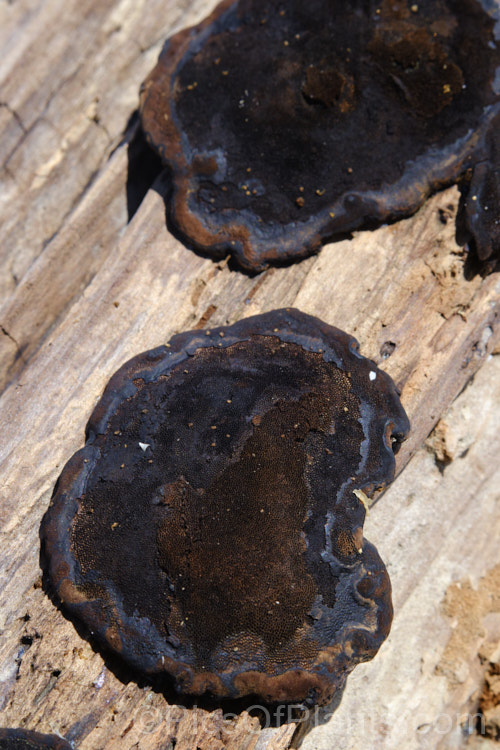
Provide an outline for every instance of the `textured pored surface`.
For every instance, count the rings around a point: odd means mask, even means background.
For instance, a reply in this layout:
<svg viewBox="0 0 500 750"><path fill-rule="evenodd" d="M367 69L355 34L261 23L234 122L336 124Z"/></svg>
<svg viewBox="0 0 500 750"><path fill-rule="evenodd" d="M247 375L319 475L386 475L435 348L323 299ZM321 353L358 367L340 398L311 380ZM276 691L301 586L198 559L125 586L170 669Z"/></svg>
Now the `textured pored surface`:
<svg viewBox="0 0 500 750"><path fill-rule="evenodd" d="M41 529L51 583L65 607L109 647L136 668L150 674L165 671L173 675L181 692L232 697L255 693L267 701L296 700L325 703L357 663L373 656L389 631L392 614L389 577L374 547L362 537L365 509L352 490L373 491L393 479L395 450L408 431L408 422L391 379L359 354L354 338L296 310L279 310L210 331L193 331L175 336L167 346L137 356L114 375L87 426L87 445L67 462Z"/></svg>
<svg viewBox="0 0 500 750"><path fill-rule="evenodd" d="M14 729L0 728L0 750L71 750L71 745L64 740L57 736L42 734L23 729Z"/></svg>
<svg viewBox="0 0 500 750"><path fill-rule="evenodd" d="M460 179L473 183L467 219L479 258L490 268L500 256L499 203L487 195L492 183L498 196L500 156L490 134L495 133L494 119L499 110L500 77L499 22L495 31L495 4L484 0L383 0L379 3L337 0L295 0L285 3L256 0L225 0L200 26L180 32L166 43L157 65L144 84L141 99L141 115L144 132L172 170L174 189L169 204L170 219L188 243L218 258L231 252L243 269L260 270L270 263L300 258L317 251L326 239L365 224L406 216L418 208L430 192Z"/></svg>

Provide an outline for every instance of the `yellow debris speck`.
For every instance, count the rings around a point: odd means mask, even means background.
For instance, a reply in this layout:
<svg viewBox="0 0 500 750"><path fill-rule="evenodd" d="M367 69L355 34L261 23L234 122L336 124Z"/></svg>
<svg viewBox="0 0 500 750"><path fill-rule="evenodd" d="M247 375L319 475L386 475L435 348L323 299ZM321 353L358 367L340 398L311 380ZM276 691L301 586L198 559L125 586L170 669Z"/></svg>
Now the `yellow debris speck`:
<svg viewBox="0 0 500 750"><path fill-rule="evenodd" d="M369 499L365 493L361 490L357 489L353 489L353 493L360 501L364 507L366 511L367 515L369 512Z"/></svg>

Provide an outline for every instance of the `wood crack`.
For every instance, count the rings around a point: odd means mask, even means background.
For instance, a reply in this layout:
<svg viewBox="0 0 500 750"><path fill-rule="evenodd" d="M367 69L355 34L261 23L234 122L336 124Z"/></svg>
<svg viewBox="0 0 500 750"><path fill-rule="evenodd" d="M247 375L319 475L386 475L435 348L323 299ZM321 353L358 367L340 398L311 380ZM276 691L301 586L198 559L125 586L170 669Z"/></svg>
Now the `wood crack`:
<svg viewBox="0 0 500 750"><path fill-rule="evenodd" d="M14 119L20 128L24 135L28 131L24 124L19 114L7 102L1 101L0 104L0 108L5 108Z"/></svg>
<svg viewBox="0 0 500 750"><path fill-rule="evenodd" d="M21 354L21 348L15 338L1 325L0 326L0 331L8 338L14 343L19 354L20 356Z"/></svg>

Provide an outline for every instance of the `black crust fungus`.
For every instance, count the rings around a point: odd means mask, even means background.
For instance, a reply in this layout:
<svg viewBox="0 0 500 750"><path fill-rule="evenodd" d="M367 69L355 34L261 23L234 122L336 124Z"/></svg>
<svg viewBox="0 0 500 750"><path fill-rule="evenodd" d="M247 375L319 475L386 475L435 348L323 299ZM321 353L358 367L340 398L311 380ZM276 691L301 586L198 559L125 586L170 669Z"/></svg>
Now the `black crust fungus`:
<svg viewBox="0 0 500 750"><path fill-rule="evenodd" d="M172 674L181 693L202 694L207 691L221 698L257 694L267 702L304 700L326 704L357 663L372 658L389 632L392 616L390 582L383 562L362 533L365 511L362 494L380 489L394 477L394 453L410 427L391 378L359 354L356 339L296 310L288 308L245 319L229 327L178 334L166 345L133 358L112 377L87 426L87 444L70 459L59 479L40 531L49 579L61 602L107 647L144 674Z"/></svg>
<svg viewBox="0 0 500 750"><path fill-rule="evenodd" d="M0 728L0 750L71 750L71 745L60 737L53 735L48 735L23 729Z"/></svg>
<svg viewBox="0 0 500 750"><path fill-rule="evenodd" d="M172 223L189 244L217 258L231 253L243 269L257 272L271 263L301 258L317 251L327 239L364 225L401 218L414 212L431 192L458 181L472 186L466 216L468 235L485 270L491 270L500 258L500 158L498 140L500 99L500 10L494 0L386 0L378 2L334 0L294 0L268 3L261 0L224 0L200 26L182 31L167 41L157 65L142 86L141 115L145 135L173 171L174 190L168 208Z"/></svg>

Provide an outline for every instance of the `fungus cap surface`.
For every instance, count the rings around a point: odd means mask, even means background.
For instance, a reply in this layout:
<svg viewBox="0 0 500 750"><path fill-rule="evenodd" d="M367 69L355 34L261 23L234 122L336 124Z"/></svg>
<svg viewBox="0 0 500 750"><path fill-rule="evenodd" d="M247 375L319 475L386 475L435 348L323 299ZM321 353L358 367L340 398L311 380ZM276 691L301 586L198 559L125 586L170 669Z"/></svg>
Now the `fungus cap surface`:
<svg viewBox="0 0 500 750"><path fill-rule="evenodd" d="M71 745L63 739L54 735L48 735L23 729L4 728L0 728L0 750L71 750Z"/></svg>
<svg viewBox="0 0 500 750"><path fill-rule="evenodd" d="M131 666L148 674L168 672L183 693L236 697L255 693L267 701L327 702L356 664L373 656L390 630L392 611L389 576L374 547L362 537L365 508L358 496L382 487L394 477L394 451L409 429L408 421L391 379L358 352L357 342L346 334L296 310L288 308L249 318L228 327L179 334L164 346L133 358L112 377L88 424L86 446L72 457L61 474L41 529L50 580L64 606L96 635L102 645L121 655Z"/></svg>
<svg viewBox="0 0 500 750"><path fill-rule="evenodd" d="M398 219L415 211L430 193L463 177L474 184L495 182L498 194L499 154L487 141L500 107L500 14L497 1L475 0L383 0L379 4L339 0L318 0L271 3L260 0L225 0L201 25L178 33L166 42L157 65L144 83L141 96L141 119L146 136L172 170L174 187L168 208L172 223L189 244L218 258L230 252L244 269L258 271L270 263L300 258L317 251L326 239L368 223ZM482 195L465 216L481 260L490 267L500 256L500 209L493 200L482 202ZM494 235L487 228L496 220Z"/></svg>

